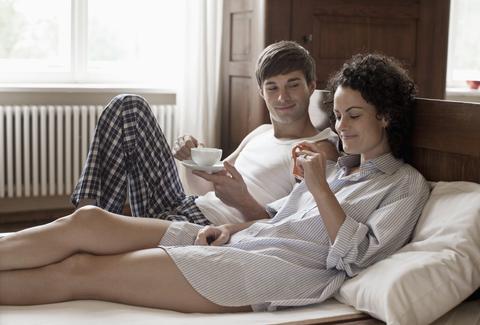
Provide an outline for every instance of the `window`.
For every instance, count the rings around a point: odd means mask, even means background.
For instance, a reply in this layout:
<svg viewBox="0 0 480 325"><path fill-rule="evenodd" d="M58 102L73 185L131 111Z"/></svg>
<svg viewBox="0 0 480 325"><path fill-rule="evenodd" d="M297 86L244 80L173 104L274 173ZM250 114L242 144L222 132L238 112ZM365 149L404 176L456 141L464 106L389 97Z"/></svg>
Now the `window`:
<svg viewBox="0 0 480 325"><path fill-rule="evenodd" d="M447 72L447 88L468 88L467 80L480 81L480 6L477 0L451 0L450 22L449 41Z"/></svg>
<svg viewBox="0 0 480 325"><path fill-rule="evenodd" d="M181 62L184 45L184 2L176 0L32 0L0 0L0 83L137 83L154 85L161 88L175 88L178 84L180 75L178 68Z"/></svg>

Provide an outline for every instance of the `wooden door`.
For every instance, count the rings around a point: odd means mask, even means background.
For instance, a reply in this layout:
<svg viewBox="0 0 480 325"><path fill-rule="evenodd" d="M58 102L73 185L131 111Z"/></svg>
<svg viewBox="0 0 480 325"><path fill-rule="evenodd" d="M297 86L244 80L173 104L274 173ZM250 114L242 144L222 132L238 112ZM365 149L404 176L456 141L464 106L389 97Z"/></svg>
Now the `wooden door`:
<svg viewBox="0 0 480 325"><path fill-rule="evenodd" d="M325 81L331 72L339 68L345 60L355 53L376 51L393 56L402 61L413 76L419 87L418 97L444 99L445 93L449 17L450 0L292 0L292 39L298 41L310 51L317 65L317 77L319 81L317 88L321 89L325 88Z"/></svg>
<svg viewBox="0 0 480 325"><path fill-rule="evenodd" d="M292 0L224 0L223 27L222 67L223 71L222 82L222 121L221 144L226 156L235 150L246 135L260 125L266 123L270 123L268 111L265 104L258 91L258 86L254 75L256 62L258 57L266 46L280 40L291 40L291 18Z"/></svg>

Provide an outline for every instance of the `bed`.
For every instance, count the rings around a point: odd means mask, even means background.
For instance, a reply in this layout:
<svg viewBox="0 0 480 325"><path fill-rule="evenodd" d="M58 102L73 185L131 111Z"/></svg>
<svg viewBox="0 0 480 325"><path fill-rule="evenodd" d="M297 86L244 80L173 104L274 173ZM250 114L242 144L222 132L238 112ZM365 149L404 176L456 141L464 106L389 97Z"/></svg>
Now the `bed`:
<svg viewBox="0 0 480 325"><path fill-rule="evenodd" d="M186 314L99 301L79 301L28 307L0 306L0 325L23 324L206 324L210 325L221 324L341 324L360 325L386 324L398 325L429 324L442 325L465 324L480 324L480 209L480 104L423 99L416 99L414 135L413 139L414 155L411 163L428 179L432 189L430 198L415 229L411 242L395 254L363 271L356 277L347 281L334 297L320 304L267 313L213 314ZM323 107L323 91L315 91L309 110L316 127L323 127L328 124Z"/></svg>

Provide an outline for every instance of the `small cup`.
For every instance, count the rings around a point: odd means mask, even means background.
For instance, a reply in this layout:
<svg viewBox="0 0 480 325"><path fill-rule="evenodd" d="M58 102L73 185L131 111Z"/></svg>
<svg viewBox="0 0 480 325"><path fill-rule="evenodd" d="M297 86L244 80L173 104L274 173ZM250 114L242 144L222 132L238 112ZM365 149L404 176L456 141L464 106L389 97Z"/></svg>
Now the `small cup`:
<svg viewBox="0 0 480 325"><path fill-rule="evenodd" d="M192 148L191 151L191 155L193 160L197 165L206 166L212 166L216 164L220 161L222 154L222 149L210 148Z"/></svg>

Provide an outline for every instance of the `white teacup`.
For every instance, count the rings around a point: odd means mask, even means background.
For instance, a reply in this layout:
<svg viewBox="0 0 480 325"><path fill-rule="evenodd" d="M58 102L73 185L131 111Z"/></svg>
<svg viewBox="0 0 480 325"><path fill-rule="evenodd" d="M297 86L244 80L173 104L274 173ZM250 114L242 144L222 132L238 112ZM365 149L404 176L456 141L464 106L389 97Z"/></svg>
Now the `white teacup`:
<svg viewBox="0 0 480 325"><path fill-rule="evenodd" d="M212 166L216 164L220 161L222 154L222 149L212 148L192 148L191 151L191 155L193 160L197 165L206 166Z"/></svg>

